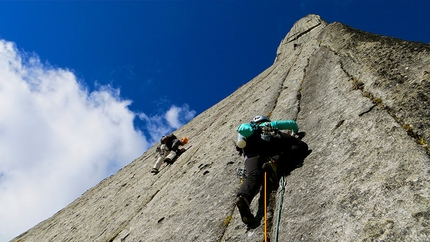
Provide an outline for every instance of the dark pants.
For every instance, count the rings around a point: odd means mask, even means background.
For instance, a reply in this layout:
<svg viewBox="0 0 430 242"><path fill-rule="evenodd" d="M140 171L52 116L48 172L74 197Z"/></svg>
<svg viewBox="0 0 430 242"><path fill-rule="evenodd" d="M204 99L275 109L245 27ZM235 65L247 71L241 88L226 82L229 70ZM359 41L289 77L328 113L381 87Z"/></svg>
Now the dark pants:
<svg viewBox="0 0 430 242"><path fill-rule="evenodd" d="M262 157L258 156L251 157L246 159L245 161L245 165L246 173L247 177L242 185L239 190L238 195L242 195L246 197L248 200L250 204L253 198L257 193L259 191L263 181L263 175L262 166L266 161L267 160Z"/></svg>
<svg viewBox="0 0 430 242"><path fill-rule="evenodd" d="M277 163L277 174L282 175L288 170L297 165L308 153L308 145L304 142L290 135L282 133L282 138L274 143L273 142L271 154L263 155L250 155L245 157L245 167L247 174L247 178L239 189L238 195L242 195L246 197L250 203L259 190L263 182L264 177L264 173L262 169L263 164L271 159ZM276 187L278 181L271 180L272 184L267 184L268 187Z"/></svg>
<svg viewBox="0 0 430 242"><path fill-rule="evenodd" d="M238 195L243 195L251 204L251 202L255 196L259 191L264 181L264 172L262 169L263 164L269 161L269 157L255 156L245 160L245 168L247 172L247 178L242 185L239 190ZM279 180L276 174L272 174L271 170L266 178L266 185L267 191L269 194L272 190L277 188ZM275 156L273 160L279 164L285 161L282 156ZM279 173L279 175L283 171L279 170L284 168L278 167Z"/></svg>
<svg viewBox="0 0 430 242"><path fill-rule="evenodd" d="M289 172L293 168L297 166L299 162L302 162L305 157L310 153L308 150L309 148L307 144L299 139L285 133L281 133L282 139L280 150L279 154L271 157L277 164L280 172Z"/></svg>

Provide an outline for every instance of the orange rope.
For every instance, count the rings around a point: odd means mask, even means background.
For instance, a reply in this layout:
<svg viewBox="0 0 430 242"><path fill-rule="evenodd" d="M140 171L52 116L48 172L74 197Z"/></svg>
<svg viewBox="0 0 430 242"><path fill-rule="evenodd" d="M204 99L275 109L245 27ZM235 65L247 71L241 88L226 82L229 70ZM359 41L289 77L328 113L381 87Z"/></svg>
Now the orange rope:
<svg viewBox="0 0 430 242"><path fill-rule="evenodd" d="M266 195L267 193L266 186L267 172L265 172L264 175L264 241L267 242L267 203L267 199Z"/></svg>

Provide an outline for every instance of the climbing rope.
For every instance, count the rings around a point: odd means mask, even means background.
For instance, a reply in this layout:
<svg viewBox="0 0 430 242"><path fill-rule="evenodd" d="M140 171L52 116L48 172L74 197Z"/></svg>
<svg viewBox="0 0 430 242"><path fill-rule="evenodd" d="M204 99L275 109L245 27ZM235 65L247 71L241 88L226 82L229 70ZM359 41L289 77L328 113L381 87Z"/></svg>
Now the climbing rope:
<svg viewBox="0 0 430 242"><path fill-rule="evenodd" d="M276 220L275 235L274 242L277 242L278 240L279 225L281 213L281 209L283 201L282 202L283 197L283 193L285 189L285 187L284 176L282 176L280 181L281 185L279 201L278 205L277 222Z"/></svg>
<svg viewBox="0 0 430 242"><path fill-rule="evenodd" d="M267 242L268 242L267 238L267 189L267 172L264 172L264 241Z"/></svg>

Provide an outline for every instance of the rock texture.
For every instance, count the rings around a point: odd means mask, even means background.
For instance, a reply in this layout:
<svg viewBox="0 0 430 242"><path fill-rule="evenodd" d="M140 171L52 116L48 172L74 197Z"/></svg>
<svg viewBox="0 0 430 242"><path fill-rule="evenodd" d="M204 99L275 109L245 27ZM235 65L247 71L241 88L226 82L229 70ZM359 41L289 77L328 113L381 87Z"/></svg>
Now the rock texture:
<svg viewBox="0 0 430 242"><path fill-rule="evenodd" d="M268 115L273 119L296 119L301 130L306 132L304 139L313 150L302 165L285 178L285 191L273 195L271 199L269 233L271 240L290 241L430 241L430 149L427 144L430 140L430 44L409 42L359 31L340 23L327 23L316 15L309 15L297 21L280 45L273 65L246 84L175 132L179 136L190 137L189 149L172 165L163 167L159 174L153 175L149 172L155 161L155 146L112 176L104 180L53 216L17 237L13 241L213 241L263 241L263 220L258 227L248 228L242 223L234 204L235 194L240 185L235 169L243 167L243 161L234 148L235 129L242 122L248 122L256 114ZM256 197L252 204L254 215L260 207ZM279 227L275 224L279 214Z"/></svg>

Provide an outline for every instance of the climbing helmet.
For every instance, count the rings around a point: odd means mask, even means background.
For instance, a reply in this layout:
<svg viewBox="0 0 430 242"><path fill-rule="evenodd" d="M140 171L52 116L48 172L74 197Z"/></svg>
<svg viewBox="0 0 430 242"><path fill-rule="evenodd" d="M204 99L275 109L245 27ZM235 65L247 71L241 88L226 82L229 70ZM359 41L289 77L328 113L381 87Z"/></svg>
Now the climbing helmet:
<svg viewBox="0 0 430 242"><path fill-rule="evenodd" d="M270 119L267 117L262 115L258 115L256 116L255 116L251 122L259 124L263 122L270 122Z"/></svg>
<svg viewBox="0 0 430 242"><path fill-rule="evenodd" d="M181 144L184 145L188 143L188 138L187 137L183 137L181 140Z"/></svg>

